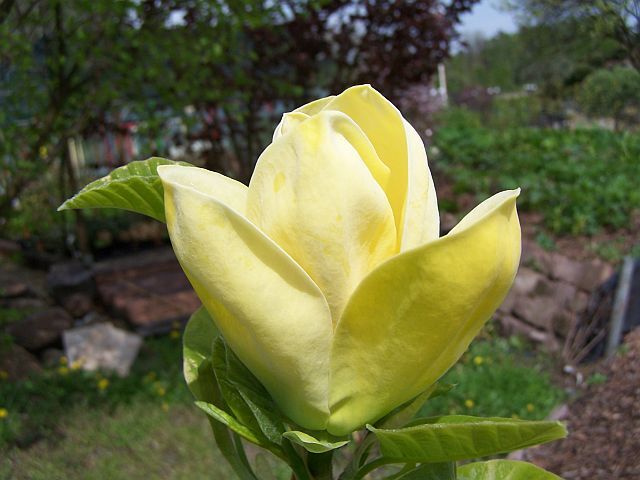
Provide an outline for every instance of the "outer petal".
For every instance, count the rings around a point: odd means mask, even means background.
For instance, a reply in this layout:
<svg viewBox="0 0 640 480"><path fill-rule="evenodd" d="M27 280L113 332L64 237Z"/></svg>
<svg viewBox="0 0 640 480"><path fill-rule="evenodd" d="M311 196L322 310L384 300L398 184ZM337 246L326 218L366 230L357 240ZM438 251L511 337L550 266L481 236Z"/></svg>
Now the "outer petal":
<svg viewBox="0 0 640 480"><path fill-rule="evenodd" d="M378 157L370 142L356 124L347 116L338 112L322 112L299 124L268 147L259 159L251 180L247 202L247 216L286 251L309 274L324 293L330 306L334 322L338 319L349 297L364 276L396 251L396 235L393 215L387 199L379 183L384 183L389 171Z"/></svg>
<svg viewBox="0 0 640 480"><path fill-rule="evenodd" d="M406 133L408 149L408 183L402 237L401 251L405 251L422 245L439 237L439 215L434 183L428 166L426 152L423 141L413 127L405 119L404 124Z"/></svg>
<svg viewBox="0 0 640 480"><path fill-rule="evenodd" d="M515 206L518 190L497 194L479 206L463 220L461 228L440 239L399 255L384 263L364 279L352 296L336 329L331 355L330 406L329 433L340 435L352 431L366 422L375 421L395 407L417 395L441 376L461 355L482 326L503 300L513 281L520 257L520 229Z"/></svg>
<svg viewBox="0 0 640 480"><path fill-rule="evenodd" d="M158 169L165 191L165 204L167 223L174 250L184 270L203 303L215 318L218 326L233 350L266 387L286 414L297 423L309 429L324 429L327 418L328 360L332 331L329 309L321 292L304 271L281 249L237 210L245 200L231 190L242 191L232 180L200 169L170 166Z"/></svg>

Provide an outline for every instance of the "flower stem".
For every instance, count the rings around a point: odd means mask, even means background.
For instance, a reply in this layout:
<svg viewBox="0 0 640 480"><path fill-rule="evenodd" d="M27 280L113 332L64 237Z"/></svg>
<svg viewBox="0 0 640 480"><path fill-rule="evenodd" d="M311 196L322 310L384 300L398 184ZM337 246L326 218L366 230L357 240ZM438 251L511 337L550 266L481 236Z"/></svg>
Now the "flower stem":
<svg viewBox="0 0 640 480"><path fill-rule="evenodd" d="M332 450L327 452L315 454L311 453L308 454L307 461L308 466L314 480L333 480L332 466L333 454Z"/></svg>

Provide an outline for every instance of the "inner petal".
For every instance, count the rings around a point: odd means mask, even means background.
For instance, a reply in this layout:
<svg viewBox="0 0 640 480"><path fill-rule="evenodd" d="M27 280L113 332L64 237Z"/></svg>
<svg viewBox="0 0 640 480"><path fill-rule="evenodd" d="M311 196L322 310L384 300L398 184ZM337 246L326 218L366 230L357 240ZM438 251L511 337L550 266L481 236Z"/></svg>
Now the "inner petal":
<svg viewBox="0 0 640 480"><path fill-rule="evenodd" d="M347 116L339 112L329 111L320 113L298 124L271 144L260 157L250 184L247 202L247 217L284 249L311 277L323 292L330 307L334 324L340 316L349 297L362 278L376 266L396 252L396 231L392 209L379 182L385 182L386 169L376 156L375 151L360 128Z"/></svg>

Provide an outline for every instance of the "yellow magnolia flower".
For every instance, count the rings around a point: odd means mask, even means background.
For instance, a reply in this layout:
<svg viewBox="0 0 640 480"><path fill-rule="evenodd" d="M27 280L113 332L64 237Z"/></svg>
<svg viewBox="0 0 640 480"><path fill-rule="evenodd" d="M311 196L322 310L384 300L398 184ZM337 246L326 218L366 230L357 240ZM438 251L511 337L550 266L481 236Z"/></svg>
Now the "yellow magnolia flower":
<svg viewBox="0 0 640 480"><path fill-rule="evenodd" d="M164 186L167 224L176 255L202 301L233 351L266 387L285 414L302 427L343 435L379 418L425 390L454 364L505 296L513 280L520 256L520 230L515 207L518 191L506 191L489 198L466 216L448 235L440 238L436 197L424 146L418 134L389 101L369 86L355 86L336 96L317 100L283 116L271 143L258 159L249 187L216 173L193 167L161 166L157 169Z"/></svg>

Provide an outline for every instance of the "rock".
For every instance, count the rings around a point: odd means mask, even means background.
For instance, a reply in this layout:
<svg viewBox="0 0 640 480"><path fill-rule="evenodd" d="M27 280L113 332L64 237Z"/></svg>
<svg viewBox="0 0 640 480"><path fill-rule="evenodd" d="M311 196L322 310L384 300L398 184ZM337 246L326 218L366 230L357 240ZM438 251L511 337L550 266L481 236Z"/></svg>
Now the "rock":
<svg viewBox="0 0 640 480"><path fill-rule="evenodd" d="M56 264L52 266L47 277L47 284L49 289L58 303L63 304L65 299L76 293L81 293L92 299L95 293L95 288L92 271L84 266L81 262L74 261L65 263Z"/></svg>
<svg viewBox="0 0 640 480"><path fill-rule="evenodd" d="M583 268L580 276L576 283L577 286L582 289L590 292L594 290L607 280L614 273L614 269L608 264L598 260L593 260L583 264Z"/></svg>
<svg viewBox="0 0 640 480"><path fill-rule="evenodd" d="M0 239L0 255L5 256L9 256L18 253L21 249L19 244L13 241L5 239Z"/></svg>
<svg viewBox="0 0 640 480"><path fill-rule="evenodd" d="M19 310L41 310L48 307L50 305L44 300L39 298L27 297L19 297L5 300L1 303L6 307Z"/></svg>
<svg viewBox="0 0 640 480"><path fill-rule="evenodd" d="M542 288L539 286L547 281L545 276L529 268L523 267L517 273L512 289L516 291L520 295L530 295Z"/></svg>
<svg viewBox="0 0 640 480"><path fill-rule="evenodd" d="M503 304L499 307L499 311L507 313L512 311L522 298L529 296L540 290L548 291L548 281L545 276L529 268L521 267L517 274L512 287Z"/></svg>
<svg viewBox="0 0 640 480"><path fill-rule="evenodd" d="M552 327L552 320L558 308L553 299L548 297L521 297L514 307L514 313L520 318L533 325L541 328L546 331L550 331Z"/></svg>
<svg viewBox="0 0 640 480"><path fill-rule="evenodd" d="M594 290L610 277L613 273L613 268L608 264L598 260L581 263L558 254L554 254L551 275L553 278L562 280L576 286L581 289L590 292Z"/></svg>
<svg viewBox="0 0 640 480"><path fill-rule="evenodd" d="M63 331L73 326L73 320L65 310L56 307L52 307L32 314L23 319L8 326L7 331L14 339L16 343L32 351L38 350L50 345L59 339Z"/></svg>
<svg viewBox="0 0 640 480"><path fill-rule="evenodd" d="M29 288L27 284L23 282L15 282L10 284L2 286L0 289L0 297L5 299L19 297L28 295L30 292Z"/></svg>
<svg viewBox="0 0 640 480"><path fill-rule="evenodd" d="M186 319L202 305L193 291L182 291L164 295L160 298L138 298L127 296L116 296L113 302L117 309L123 312L129 322L142 333L153 333L168 330L174 322Z"/></svg>
<svg viewBox="0 0 640 480"><path fill-rule="evenodd" d="M555 279L559 279L574 285L576 285L582 273L582 263L569 259L569 258L559 254L553 254L552 256L553 260L550 275Z"/></svg>
<svg viewBox="0 0 640 480"><path fill-rule="evenodd" d="M143 339L138 335L115 327L109 323L99 323L93 325L85 326L65 331L63 337L65 352L70 363L78 362L82 369L93 371L99 369L113 371L122 376L128 375L131 366L137 355Z"/></svg>
<svg viewBox="0 0 640 480"><path fill-rule="evenodd" d="M145 252L138 255L125 257L96 265L94 269L98 295L108 310L116 316L124 318L142 335L161 333L170 331L174 322L186 320L201 304L175 258L172 251L159 248L157 251Z"/></svg>
<svg viewBox="0 0 640 480"><path fill-rule="evenodd" d="M571 307L572 310L577 313L582 313L587 307L589 301L589 297L586 293L578 291L574 298Z"/></svg>
<svg viewBox="0 0 640 480"><path fill-rule="evenodd" d="M81 292L71 293L69 296L62 298L61 306L75 318L80 318L92 311L94 307L94 304L91 296Z"/></svg>
<svg viewBox="0 0 640 480"><path fill-rule="evenodd" d="M554 282L552 291L550 292L553 296L557 305L561 308L572 308L575 302L575 299L578 293L578 291L576 287L570 284L563 282Z"/></svg>
<svg viewBox="0 0 640 480"><path fill-rule="evenodd" d="M47 368L51 368L60 365L60 360L64 354L62 350L55 348L46 348L42 353L40 357L43 365Z"/></svg>
<svg viewBox="0 0 640 480"><path fill-rule="evenodd" d="M512 316L505 316L499 319L502 327L504 334L509 335L519 334L533 341L545 344L552 350L557 349L558 345L555 339L547 332L542 331Z"/></svg>
<svg viewBox="0 0 640 480"><path fill-rule="evenodd" d="M9 381L24 380L32 374L42 370L35 356L19 345L13 344L8 349L0 351L0 371L5 372Z"/></svg>
<svg viewBox="0 0 640 480"><path fill-rule="evenodd" d="M544 250L534 242L530 242L524 241L522 246L521 265L529 268L540 273L547 274L551 272L553 261L552 254Z"/></svg>
<svg viewBox="0 0 640 480"><path fill-rule="evenodd" d="M549 415L548 420L556 421L561 420L568 418L570 412L567 404L563 404L554 408Z"/></svg>
<svg viewBox="0 0 640 480"><path fill-rule="evenodd" d="M558 336L562 338L566 338L571 330L576 320L576 314L568 310L558 310L552 319L552 326L553 330Z"/></svg>

